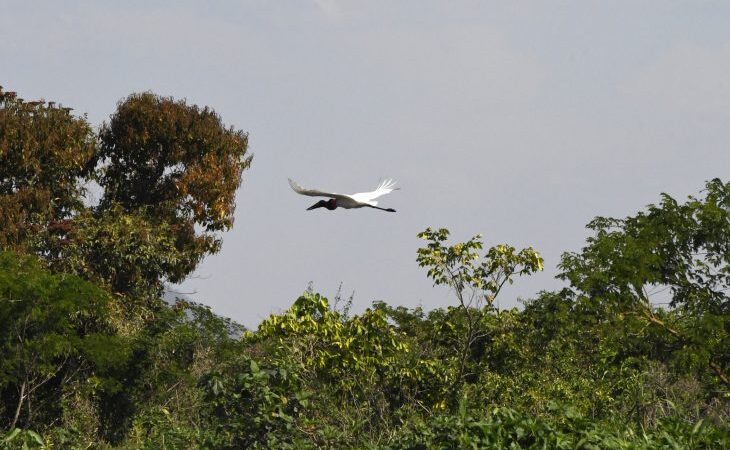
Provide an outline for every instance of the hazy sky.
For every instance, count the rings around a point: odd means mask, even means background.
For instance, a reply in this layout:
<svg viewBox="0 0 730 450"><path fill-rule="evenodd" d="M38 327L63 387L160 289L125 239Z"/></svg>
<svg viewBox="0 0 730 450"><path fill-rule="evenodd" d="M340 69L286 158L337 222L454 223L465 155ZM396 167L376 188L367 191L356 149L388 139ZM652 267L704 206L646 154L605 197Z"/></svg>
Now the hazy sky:
<svg viewBox="0 0 730 450"><path fill-rule="evenodd" d="M729 178L730 158L730 1L489 2L485 1L265 1L169 2L141 1L2 1L0 17L0 84L24 98L55 100L86 114L95 126L106 120L122 97L145 89L215 108L226 123L249 132L254 161L237 196L236 226L225 235L222 253L209 257L181 289L218 312L252 327L272 312L287 308L312 280L315 289L332 297L341 281L345 295L355 291L354 309L362 310L375 299L398 305L434 307L455 303L447 290L433 287L415 261L418 232L429 226L450 228L455 240L482 233L487 244L532 245L543 253L547 268L543 274L517 282L501 299L501 306L516 305L516 298L561 285L553 278L560 253L579 249L586 235L584 224L595 215L625 216L658 199L662 191L681 197L698 192L711 177ZM373 210L304 211L314 201L293 193L286 182L288 176L305 186L348 193L372 190L381 177L396 177L402 189L382 199L382 205L398 209L396 215Z"/></svg>

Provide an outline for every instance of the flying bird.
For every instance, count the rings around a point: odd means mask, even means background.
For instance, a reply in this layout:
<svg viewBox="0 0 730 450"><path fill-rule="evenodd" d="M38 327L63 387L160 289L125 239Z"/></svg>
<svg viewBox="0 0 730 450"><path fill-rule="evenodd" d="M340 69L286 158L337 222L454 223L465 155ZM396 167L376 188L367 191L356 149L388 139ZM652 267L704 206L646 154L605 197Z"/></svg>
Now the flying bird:
<svg viewBox="0 0 730 450"><path fill-rule="evenodd" d="M319 197L328 197L330 200L320 200L306 210L311 210L322 207L332 211L338 207L348 209L368 207L389 212L396 212L393 208L378 208L376 199L399 188L395 187L395 181L389 179L382 181L374 191L370 192L358 193L349 195L343 194L325 192L313 189L306 189L302 187L294 181L289 178L289 183L293 190L301 195Z"/></svg>

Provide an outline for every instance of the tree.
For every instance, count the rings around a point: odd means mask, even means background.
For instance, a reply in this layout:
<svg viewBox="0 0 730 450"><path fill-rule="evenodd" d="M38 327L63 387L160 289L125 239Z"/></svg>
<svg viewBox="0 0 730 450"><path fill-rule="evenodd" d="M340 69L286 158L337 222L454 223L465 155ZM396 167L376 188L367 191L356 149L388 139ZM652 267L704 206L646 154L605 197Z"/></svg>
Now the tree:
<svg viewBox="0 0 730 450"><path fill-rule="evenodd" d="M193 271L205 254L218 252L221 241L215 233L232 227L236 190L241 183L243 171L250 166L247 134L224 126L219 116L209 108L202 108L149 93L131 95L119 104L116 112L100 131L100 144L94 160L99 164L96 179L105 192L92 214L80 218L79 224L83 226L61 259L78 262L75 267L62 263L66 269L85 274L92 273L109 285L115 292L153 298L161 293L163 281L179 282Z"/></svg>
<svg viewBox="0 0 730 450"><path fill-rule="evenodd" d="M489 248L483 258L478 253L483 247L480 234L465 242L446 247L445 242L450 234L447 229L434 230L428 228L417 236L428 242L426 247L418 249L417 261L421 267L428 267L428 277L434 280L434 285L445 285L453 291L459 303L458 307L463 315L465 328L458 350L459 360L458 376L455 381L460 383L466 374L468 359L474 345L486 336L483 321L488 314L495 312L494 302L506 283L512 284L514 276L527 275L543 269L543 260L537 252L530 247L519 251L514 247L503 244Z"/></svg>
<svg viewBox="0 0 730 450"><path fill-rule="evenodd" d="M61 241L56 241L59 248L51 262L55 270L79 275L96 282L118 295L138 300L147 305L154 305L162 293L164 279L180 281L186 272L196 267L187 259L191 256L189 249L178 245L178 229L166 221L160 221L145 209L126 212L117 204L97 212L86 211L73 218L73 230ZM54 249L52 240L49 247ZM181 270L181 264L187 268Z"/></svg>
<svg viewBox="0 0 730 450"><path fill-rule="evenodd" d="M683 352L691 365L709 367L721 383L730 388L730 304L728 293L730 285L730 185L715 179L707 183L704 198L689 197L683 205L665 193L659 205L649 205L646 210L624 219L597 217L587 226L595 232L581 252L564 254L561 262L562 278L568 280L585 303L590 303L606 317L629 314L642 320L648 325L659 327L674 338L679 352ZM675 313L671 323L658 305L663 296Z"/></svg>
<svg viewBox="0 0 730 450"><path fill-rule="evenodd" d="M99 209L105 211L119 204L125 212L143 212L156 222L168 224L174 231L176 248L181 252L181 257L175 266L163 273L172 281L178 281L192 271L204 254L217 252L221 243L213 233L229 229L232 225L235 206L235 193L241 182L243 171L249 167L252 159L248 154L248 135L231 127L226 128L217 114L210 108L202 108L149 93L131 95L119 104L109 123L104 125L100 133L101 143L96 157L101 164L98 181L104 190ZM196 227L201 229L202 233L196 233Z"/></svg>
<svg viewBox="0 0 730 450"><path fill-rule="evenodd" d="M124 340L115 335L108 316L110 298L106 292L77 277L50 274L37 258L0 251L0 316L0 404L7 405L8 409L0 407L1 421L12 429L21 422L25 427L33 427L56 420L60 417L63 397L68 387L96 372L101 375L106 368L125 363L128 355L124 348Z"/></svg>
<svg viewBox="0 0 730 450"><path fill-rule="evenodd" d="M92 173L95 141L91 128L85 118L72 116L69 108L58 107L52 102L46 103L42 101L27 102L17 96L16 92L4 92L0 86L0 248L45 252L39 242L39 236L54 229L63 228L65 221L83 208L83 181Z"/></svg>
<svg viewBox="0 0 730 450"><path fill-rule="evenodd" d="M123 439L141 402L139 392L150 393L142 385L154 345L167 326L181 330L195 321L181 319L185 326L170 319L171 308L160 299L164 281L178 282L193 271L203 257L220 249L220 233L232 227L236 190L251 162L247 134L224 125L215 111L147 93L132 95L120 103L109 121L96 137L85 119L72 116L69 109L42 102L25 102L14 93L0 91L0 250L10 249L40 256L40 260L0 268L0 416L11 425L42 426L59 421L66 408L59 399L64 393L59 384L89 381L77 394L93 404L89 428L110 440ZM98 205L84 197L87 182L96 180L102 191ZM196 309L177 305L174 317L196 316ZM170 360L184 360L182 348L172 348ZM217 329L229 344L233 327ZM201 333L195 345L214 347ZM178 392L180 384L172 382L163 393ZM94 299L86 292L93 287ZM205 320L206 327L217 321Z"/></svg>
<svg viewBox="0 0 730 450"><path fill-rule="evenodd" d="M232 227L236 191L250 162L247 133L223 125L220 117L209 107L202 108L150 93L134 94L120 102L109 123L103 125L97 140L86 119L72 116L69 108L56 107L52 102L25 102L13 93L0 90L0 248L34 252L45 258L53 267L99 281L118 293L147 299L160 295L163 281L179 282L192 272L206 254L218 252L221 242L218 233ZM85 185L93 179L104 189L99 205L86 206L84 202Z"/></svg>

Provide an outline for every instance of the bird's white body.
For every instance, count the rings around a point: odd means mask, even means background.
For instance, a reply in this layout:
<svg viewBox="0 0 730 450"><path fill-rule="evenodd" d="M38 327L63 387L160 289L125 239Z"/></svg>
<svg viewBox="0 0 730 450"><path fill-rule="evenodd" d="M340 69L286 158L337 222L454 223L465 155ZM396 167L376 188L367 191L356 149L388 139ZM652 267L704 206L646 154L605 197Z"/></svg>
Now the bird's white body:
<svg viewBox="0 0 730 450"><path fill-rule="evenodd" d="M302 195L318 197L327 197L335 200L337 207L348 209L367 207L379 209L376 199L395 190L400 189L395 187L395 181L391 180L383 180L374 191L351 194L341 194L311 189L305 189L289 178L290 185L294 191Z"/></svg>

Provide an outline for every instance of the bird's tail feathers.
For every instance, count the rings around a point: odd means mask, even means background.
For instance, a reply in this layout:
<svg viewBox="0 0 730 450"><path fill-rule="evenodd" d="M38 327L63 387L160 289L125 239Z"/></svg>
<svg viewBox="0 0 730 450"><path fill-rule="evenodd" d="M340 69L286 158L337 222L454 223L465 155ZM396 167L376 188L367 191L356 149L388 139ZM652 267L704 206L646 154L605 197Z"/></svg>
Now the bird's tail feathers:
<svg viewBox="0 0 730 450"><path fill-rule="evenodd" d="M400 187L395 187L396 181L392 179L388 178L386 179L381 179L381 181L380 181L377 189L385 189L396 190L400 190Z"/></svg>

